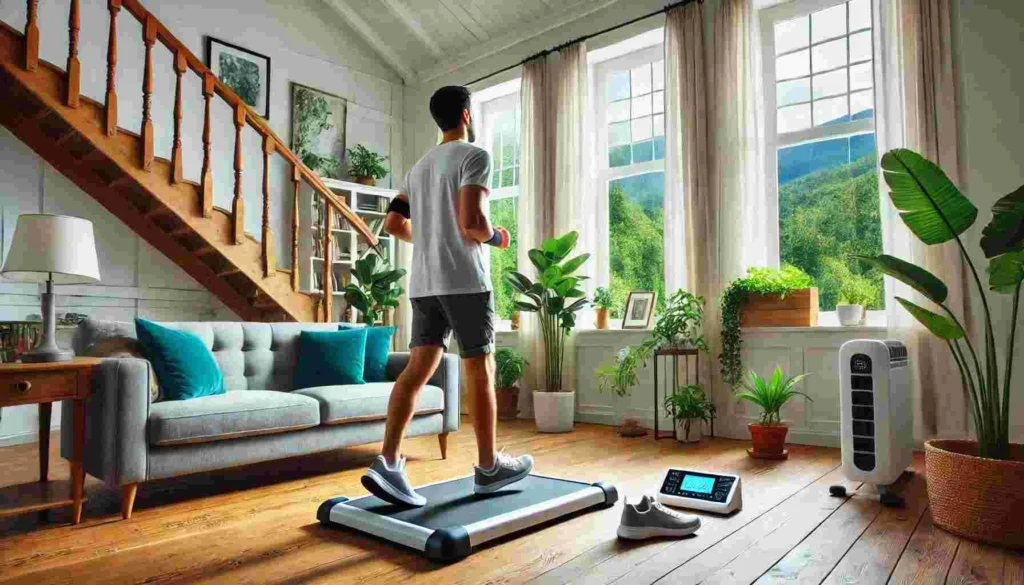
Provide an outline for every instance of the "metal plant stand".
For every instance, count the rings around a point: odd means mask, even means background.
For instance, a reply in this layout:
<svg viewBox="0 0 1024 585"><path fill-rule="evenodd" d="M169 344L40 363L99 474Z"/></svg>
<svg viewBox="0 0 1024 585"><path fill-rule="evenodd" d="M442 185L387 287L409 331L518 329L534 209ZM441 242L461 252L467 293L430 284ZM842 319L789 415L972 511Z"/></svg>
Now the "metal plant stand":
<svg viewBox="0 0 1024 585"><path fill-rule="evenodd" d="M661 358L672 358L664 361L671 363L672 390L673 394L679 386L678 382L679 372L679 357L683 357L685 372L684 384L691 384L691 370L694 384L700 384L699 363L699 353L697 349L691 348L665 348L654 351L654 435L655 439L667 438L671 437L677 439L677 428L674 422L675 411L673 407L673 422L671 435L659 436L659 414L670 391L666 388L664 398L659 400L659 387ZM710 435L714 438L714 418L712 417L710 424ZM709 397L713 399L709 392Z"/></svg>

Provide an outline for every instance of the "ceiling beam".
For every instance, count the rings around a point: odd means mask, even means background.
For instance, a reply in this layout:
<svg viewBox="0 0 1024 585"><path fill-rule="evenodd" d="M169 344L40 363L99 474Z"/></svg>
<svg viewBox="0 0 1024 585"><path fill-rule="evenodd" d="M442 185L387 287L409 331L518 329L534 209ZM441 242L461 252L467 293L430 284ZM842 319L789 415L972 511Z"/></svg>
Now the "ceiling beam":
<svg viewBox="0 0 1024 585"><path fill-rule="evenodd" d="M474 36L481 41L488 37L487 31L474 18L465 7L454 0L440 0L441 4Z"/></svg>
<svg viewBox="0 0 1024 585"><path fill-rule="evenodd" d="M419 41L424 44L435 59L443 59L444 53L422 26L417 18L409 9L402 0L383 0L387 6L396 17L400 19Z"/></svg>
<svg viewBox="0 0 1024 585"><path fill-rule="evenodd" d="M372 49L380 55L403 79L407 85L416 83L417 76L410 66L396 53L392 49L390 44L372 29L370 25L364 20L347 0L322 0L341 16L352 29L370 45Z"/></svg>

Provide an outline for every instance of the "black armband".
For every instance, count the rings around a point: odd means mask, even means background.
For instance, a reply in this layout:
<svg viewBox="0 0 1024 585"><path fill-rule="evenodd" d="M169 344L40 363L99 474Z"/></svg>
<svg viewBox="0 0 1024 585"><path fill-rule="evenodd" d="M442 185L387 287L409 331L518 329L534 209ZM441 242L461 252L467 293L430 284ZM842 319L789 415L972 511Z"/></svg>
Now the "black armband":
<svg viewBox="0 0 1024 585"><path fill-rule="evenodd" d="M397 213L410 220L410 207L408 201L397 198L392 199L387 209L387 213Z"/></svg>

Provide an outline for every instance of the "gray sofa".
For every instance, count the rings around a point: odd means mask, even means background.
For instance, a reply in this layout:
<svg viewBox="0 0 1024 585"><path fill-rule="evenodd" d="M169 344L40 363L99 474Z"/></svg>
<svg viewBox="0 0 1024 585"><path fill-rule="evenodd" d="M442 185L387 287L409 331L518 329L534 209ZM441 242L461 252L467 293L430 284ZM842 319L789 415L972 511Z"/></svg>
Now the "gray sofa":
<svg viewBox="0 0 1024 585"><path fill-rule="evenodd" d="M224 376L227 393L181 401L150 401L150 362L136 358L106 358L93 370L93 394L87 405L87 439L84 461L85 472L122 489L122 515L129 518L138 484L146 481L381 441L392 382L296 389L291 387L301 330L337 331L337 324L209 322L182 322L163 325L197 334L211 350ZM444 458L448 433L459 429L459 359L449 353L419 397L408 436L436 434ZM134 323L89 320L78 326L72 342L77 355L88 355L95 344L111 337L135 337ZM62 415L62 456L71 457L71 403L65 400ZM408 353L391 353L387 365L388 380L395 380L408 361Z"/></svg>

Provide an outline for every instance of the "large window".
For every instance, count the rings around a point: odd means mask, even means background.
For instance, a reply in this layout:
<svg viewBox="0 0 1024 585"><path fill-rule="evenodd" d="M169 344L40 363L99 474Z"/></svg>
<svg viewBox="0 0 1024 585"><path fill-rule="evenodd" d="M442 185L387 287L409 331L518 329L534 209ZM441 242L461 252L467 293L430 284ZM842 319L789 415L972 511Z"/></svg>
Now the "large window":
<svg viewBox="0 0 1024 585"><path fill-rule="evenodd" d="M661 307L664 297L663 225L665 133L663 32L658 30L591 54L593 103L595 108L597 156L596 185L598 193L607 198L599 207L607 217L608 241L608 285L616 302L611 315L620 317L630 290L655 290Z"/></svg>
<svg viewBox="0 0 1024 585"><path fill-rule="evenodd" d="M504 280L504 273L517 269L517 208L520 178L520 80L516 79L473 94L474 123L478 132L477 143L492 155L492 170L490 192L488 199L491 224L505 227L511 235L511 246L504 250L490 248L490 270L495 298L495 310L499 320L509 320L515 310L516 295Z"/></svg>
<svg viewBox="0 0 1024 585"><path fill-rule="evenodd" d="M799 267L814 277L819 286L820 310L834 311L844 281L871 290L875 301L868 308L883 309L882 275L849 258L854 254L879 254L882 248L875 134L871 0L799 0L764 10L761 14L769 175L768 183L778 197L780 249L780 262Z"/></svg>

